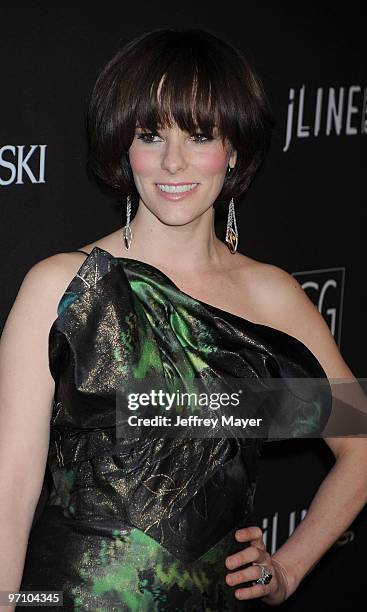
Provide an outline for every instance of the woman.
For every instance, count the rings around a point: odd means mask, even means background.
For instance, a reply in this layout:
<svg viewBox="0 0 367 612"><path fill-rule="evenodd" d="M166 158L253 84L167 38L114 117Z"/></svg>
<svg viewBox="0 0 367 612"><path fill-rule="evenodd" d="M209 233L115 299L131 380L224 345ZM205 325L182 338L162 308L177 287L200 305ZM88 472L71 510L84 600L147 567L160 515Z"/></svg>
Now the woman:
<svg viewBox="0 0 367 612"><path fill-rule="evenodd" d="M342 358L325 323L293 277L282 270L238 253L234 200L244 193L261 165L271 140L272 117L261 83L242 55L226 42L203 30L155 30L131 41L101 70L87 108L91 169L96 176L125 197L124 227L71 253L60 253L37 263L27 274L5 326L1 349L2 400L1 481L9 502L2 518L4 563L0 583L5 590L63 590L63 608L77 610L216 611L252 609L256 597L273 606L284 601L359 512L366 500L366 477L361 470L367 455L364 440L325 439L338 460L315 497L307 515L288 540L272 557L264 548L261 530L252 519L258 457L263 439L255 437L160 438L149 428L132 438L116 435L119 402L135 380L158 376L164 381L177 380L185 386L194 377L226 383L229 376L257 379L269 377L354 377ZM47 459L53 476L53 487L45 509L29 534ZM330 413L329 395L317 405L309 400L309 431L322 430ZM228 222L224 243L214 232L214 210L228 205ZM290 405L283 404L276 410L289 416ZM132 220L132 205L138 209Z"/></svg>

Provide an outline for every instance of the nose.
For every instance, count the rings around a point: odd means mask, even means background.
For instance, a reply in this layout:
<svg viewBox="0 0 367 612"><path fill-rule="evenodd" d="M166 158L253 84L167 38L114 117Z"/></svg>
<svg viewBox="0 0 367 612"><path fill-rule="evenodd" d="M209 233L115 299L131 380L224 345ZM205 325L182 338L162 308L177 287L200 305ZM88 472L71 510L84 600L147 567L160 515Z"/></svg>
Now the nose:
<svg viewBox="0 0 367 612"><path fill-rule="evenodd" d="M178 139L170 139L169 141L167 140L161 162L162 168L172 174L174 174L184 169L187 165L187 161L184 149L184 144Z"/></svg>

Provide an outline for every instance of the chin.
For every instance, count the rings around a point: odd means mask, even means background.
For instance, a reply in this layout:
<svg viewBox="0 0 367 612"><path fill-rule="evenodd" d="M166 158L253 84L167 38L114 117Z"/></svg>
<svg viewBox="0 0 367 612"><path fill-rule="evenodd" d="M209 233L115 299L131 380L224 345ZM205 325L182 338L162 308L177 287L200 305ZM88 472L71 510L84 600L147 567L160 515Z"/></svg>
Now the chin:
<svg viewBox="0 0 367 612"><path fill-rule="evenodd" d="M145 201L143 199L142 201L147 209L158 219L163 223L168 225L175 226L185 225L193 221L210 208L210 203L205 208L202 201L198 201L193 198L189 198L181 200L173 201L163 200L150 197ZM145 203L149 200L149 206Z"/></svg>
<svg viewBox="0 0 367 612"><path fill-rule="evenodd" d="M164 210L164 212L160 206L158 210L154 211L155 216L163 223L168 225L175 226L185 225L191 222L198 216L196 211L185 209L187 210L169 210L171 211Z"/></svg>

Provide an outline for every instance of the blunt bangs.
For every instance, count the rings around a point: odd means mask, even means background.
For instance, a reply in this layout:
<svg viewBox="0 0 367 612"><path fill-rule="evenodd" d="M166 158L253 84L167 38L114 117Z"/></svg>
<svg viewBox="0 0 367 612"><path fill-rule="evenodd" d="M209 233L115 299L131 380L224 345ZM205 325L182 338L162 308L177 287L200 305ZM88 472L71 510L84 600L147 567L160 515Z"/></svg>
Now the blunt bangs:
<svg viewBox="0 0 367 612"><path fill-rule="evenodd" d="M182 78L176 78L174 66L170 66L165 74L159 76L150 86L140 100L136 112L136 125L154 131L160 129L177 125L180 129L189 133L193 133L198 129L212 136L214 128L218 128L221 135L220 123L221 125L218 103L213 105L213 98L211 94L211 83L206 79L200 79L197 73L186 70L186 74L182 73Z"/></svg>
<svg viewBox="0 0 367 612"><path fill-rule="evenodd" d="M128 151L134 138L137 126L152 131L176 125L182 130L192 134L198 130L211 137L216 127L220 137L237 151L236 165L230 176L225 179L222 190L215 203L228 202L231 197L238 198L245 192L262 163L269 148L274 119L261 82L241 53L230 44L207 31L197 29L183 30L161 29L146 33L130 41L113 57L99 74L89 100L86 119L89 150L88 168L91 173L104 183L123 194L132 194L133 202L137 203L139 198L129 163Z"/></svg>

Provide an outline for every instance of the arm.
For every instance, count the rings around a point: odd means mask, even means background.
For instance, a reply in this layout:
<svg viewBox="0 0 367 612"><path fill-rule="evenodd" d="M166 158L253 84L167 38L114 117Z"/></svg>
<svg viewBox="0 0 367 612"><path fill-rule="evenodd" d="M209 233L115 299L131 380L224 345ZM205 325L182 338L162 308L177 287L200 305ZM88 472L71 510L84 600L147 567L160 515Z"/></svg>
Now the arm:
<svg viewBox="0 0 367 612"><path fill-rule="evenodd" d="M286 569L294 591L301 581L312 569L324 554L350 525L367 502L367 440L363 438L344 438L324 438L335 457L336 462L320 486L311 504L305 517L285 543L276 552L272 557ZM325 321L317 309L294 278L283 271L276 268L272 270L278 288L277 307L274 312L279 313L273 325L296 337L310 349L320 362L329 379L339 379L357 381L343 358Z"/></svg>
<svg viewBox="0 0 367 612"><path fill-rule="evenodd" d="M78 255L59 254L37 263L26 275L4 326L0 344L0 558L0 591L15 591L20 588L29 534L43 483L49 443L49 429L54 383L49 371L48 356L48 337L50 328L57 315L57 304L70 278L73 269L81 263ZM10 606L3 610L14 610Z"/></svg>
<svg viewBox="0 0 367 612"><path fill-rule="evenodd" d="M367 502L367 440L362 438L325 438L325 441L334 454L336 462L322 483L313 499L306 516L288 539L271 558L265 551L256 528L239 531L239 541L246 541L252 533L254 545L229 558L236 562L235 566L226 564L231 570L239 565L253 561L268 565L274 561L272 571L277 574L276 580L272 580L268 586L259 585L238 590L242 599L261 597L264 602L273 605L279 604L294 592L302 580L312 569L323 555L349 526ZM256 289L260 298L259 314L265 324L282 330L300 340L310 349L320 362L328 378L338 378L356 380L343 358L325 321L296 280L288 273L274 266L266 266L256 280ZM237 584L254 578L254 569L250 568L245 577L243 572L236 572Z"/></svg>

